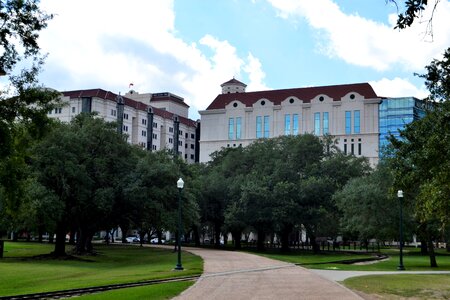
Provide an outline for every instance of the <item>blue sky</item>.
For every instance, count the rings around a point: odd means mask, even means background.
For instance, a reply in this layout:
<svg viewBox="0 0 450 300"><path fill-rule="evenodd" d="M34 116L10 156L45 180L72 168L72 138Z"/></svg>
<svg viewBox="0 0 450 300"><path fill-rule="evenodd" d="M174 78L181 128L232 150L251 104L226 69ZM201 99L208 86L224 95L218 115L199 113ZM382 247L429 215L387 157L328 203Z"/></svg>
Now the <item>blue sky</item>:
<svg viewBox="0 0 450 300"><path fill-rule="evenodd" d="M433 37L426 34L426 22L419 23L405 31L393 30L397 12L396 7L381 0L180 0L136 1L102 0L93 1L85 0L41 0L42 5L47 12L55 13L55 17L41 35L41 48L49 54L41 80L44 85L63 91L77 89L101 88L115 92L127 93L131 82L138 93L168 91L182 96L191 107L190 118L199 118L198 110L204 110L220 91L220 84L234 77L248 84L248 91L366 82L370 82L379 96L426 96L422 80L413 76L413 72L424 73L423 67L434 58L438 58L450 44L450 0L441 0L434 18ZM422 19L427 20L428 11Z"/></svg>

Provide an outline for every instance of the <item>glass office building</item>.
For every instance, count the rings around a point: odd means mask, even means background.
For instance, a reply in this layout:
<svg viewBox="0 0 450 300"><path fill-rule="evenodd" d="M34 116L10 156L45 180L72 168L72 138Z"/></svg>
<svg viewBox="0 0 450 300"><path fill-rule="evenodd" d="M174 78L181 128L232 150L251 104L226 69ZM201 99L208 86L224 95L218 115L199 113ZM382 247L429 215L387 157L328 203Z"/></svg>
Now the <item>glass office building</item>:
<svg viewBox="0 0 450 300"><path fill-rule="evenodd" d="M383 150L389 143L388 138L390 134L398 138L400 134L400 130L404 129L406 125L415 120L422 118L426 112L426 102L413 97L404 97L402 98L387 98L382 100L382 102L379 106L379 156L383 156Z"/></svg>

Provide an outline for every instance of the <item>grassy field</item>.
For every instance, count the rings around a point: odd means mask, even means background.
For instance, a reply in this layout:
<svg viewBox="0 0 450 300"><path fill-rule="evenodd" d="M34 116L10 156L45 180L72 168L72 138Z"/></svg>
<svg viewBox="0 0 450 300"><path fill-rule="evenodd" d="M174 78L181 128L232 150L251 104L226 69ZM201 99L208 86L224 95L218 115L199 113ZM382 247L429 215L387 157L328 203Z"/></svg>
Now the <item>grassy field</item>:
<svg viewBox="0 0 450 300"><path fill-rule="evenodd" d="M85 256L70 260L57 260L45 257L41 257L37 255L48 254L53 250L52 245L33 243L18 243L6 242L4 258L0 260L0 296L13 295L69 289L139 281L201 274L203 266L201 258L183 251L182 260L184 271L173 271L177 261L177 255L170 250L135 246L113 245L109 246L103 245L95 245L95 250L99 253L94 256Z"/></svg>
<svg viewBox="0 0 450 300"><path fill-rule="evenodd" d="M188 282L178 282L163 284L144 286L132 288L121 289L112 291L104 292L88 295L77 297L77 299L88 300L99 300L122 299L133 300L150 299L155 300L170 299L181 293L181 292L189 287L195 282L190 281Z"/></svg>
<svg viewBox="0 0 450 300"><path fill-rule="evenodd" d="M353 264L335 263L333 262L344 260L364 258L370 257L370 255L363 253L357 254L341 253L337 252L333 253L328 253L324 252L319 254L313 254L312 252L300 251L285 254L278 252L270 252L258 253L260 255L288 262L301 264L303 267L317 269L347 270L368 271L392 271L396 270L399 263L399 252L395 249L386 249L382 252L390 257L386 260L371 264ZM446 252L442 249L437 250L437 258L438 268L430 268L429 256L421 256L420 249L412 248L408 248L404 250L404 265L406 269L411 271L444 270L450 270L450 253Z"/></svg>
<svg viewBox="0 0 450 300"><path fill-rule="evenodd" d="M366 294L373 295L375 294L383 299L403 299L407 298L422 299L450 299L450 275L415 275L403 274L405 275L366 276L350 278L344 281L344 285L351 289L364 292Z"/></svg>

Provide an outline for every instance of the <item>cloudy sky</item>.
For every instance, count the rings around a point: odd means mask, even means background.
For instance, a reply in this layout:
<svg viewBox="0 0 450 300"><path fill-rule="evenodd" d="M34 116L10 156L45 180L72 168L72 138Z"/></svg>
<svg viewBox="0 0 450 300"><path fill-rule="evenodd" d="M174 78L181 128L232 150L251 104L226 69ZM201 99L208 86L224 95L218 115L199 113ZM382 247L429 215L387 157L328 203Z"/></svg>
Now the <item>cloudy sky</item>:
<svg viewBox="0 0 450 300"><path fill-rule="evenodd" d="M43 9L56 15L41 35L40 44L44 52L49 53L40 81L45 85L63 91L78 89L100 88L117 93L127 93L131 82L137 92L171 92L183 97L191 107L190 118L199 118L198 110L204 110L220 91L220 84L234 77L248 84L247 91L366 82L370 82L379 96L409 96L424 97L426 93L422 80L412 74L424 72L424 67L434 58L438 58L450 44L450 0L441 0L434 15L433 36L427 35L426 16L412 28L400 31L394 29L397 7L382 0L162 0L155 1L143 0L124 1L113 0L41 0Z"/></svg>

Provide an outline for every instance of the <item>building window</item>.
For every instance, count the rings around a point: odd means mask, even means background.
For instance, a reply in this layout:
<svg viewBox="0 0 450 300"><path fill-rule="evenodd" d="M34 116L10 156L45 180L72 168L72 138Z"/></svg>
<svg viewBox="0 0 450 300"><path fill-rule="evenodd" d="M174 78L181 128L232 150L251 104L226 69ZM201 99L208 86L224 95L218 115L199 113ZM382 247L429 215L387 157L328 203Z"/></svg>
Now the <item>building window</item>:
<svg viewBox="0 0 450 300"><path fill-rule="evenodd" d="M351 134L351 111L345 111L345 133L347 134Z"/></svg>
<svg viewBox="0 0 450 300"><path fill-rule="evenodd" d="M194 144L191 144L190 148L191 146L191 149L194 149L195 145L194 147Z"/></svg>
<svg viewBox="0 0 450 300"><path fill-rule="evenodd" d="M55 114L61 114L62 112L62 108L55 108Z"/></svg>
<svg viewBox="0 0 450 300"><path fill-rule="evenodd" d="M354 113L354 133L360 133L360 112L359 110L355 110Z"/></svg>
<svg viewBox="0 0 450 300"><path fill-rule="evenodd" d="M128 126L126 125L123 126L123 131L128 132Z"/></svg>
<svg viewBox="0 0 450 300"><path fill-rule="evenodd" d="M188 147L188 143L185 143L185 149L189 148Z"/></svg>
<svg viewBox="0 0 450 300"><path fill-rule="evenodd" d="M154 138L152 139L157 139L157 134L153 133L152 137Z"/></svg>
<svg viewBox="0 0 450 300"><path fill-rule="evenodd" d="M229 118L228 129L228 139L231 140L234 138L234 118Z"/></svg>
<svg viewBox="0 0 450 300"><path fill-rule="evenodd" d="M262 118L261 116L257 116L256 119L256 138L262 138Z"/></svg>
<svg viewBox="0 0 450 300"><path fill-rule="evenodd" d="M316 112L314 115L314 134L318 136L319 134L320 136L320 112Z"/></svg>
<svg viewBox="0 0 450 300"><path fill-rule="evenodd" d="M82 97L82 112L87 112L87 113L91 112L92 104L92 98L90 97Z"/></svg>
<svg viewBox="0 0 450 300"><path fill-rule="evenodd" d="M158 150L157 149L156 145L152 145L152 149L154 150Z"/></svg>
<svg viewBox="0 0 450 300"><path fill-rule="evenodd" d="M117 111L115 109L111 109L111 116L116 116L117 115Z"/></svg>
<svg viewBox="0 0 450 300"><path fill-rule="evenodd" d="M362 151L362 144L360 143L358 143L358 155L361 155Z"/></svg>
<svg viewBox="0 0 450 300"><path fill-rule="evenodd" d="M188 137L188 133L185 133L185 137L187 140Z"/></svg>
<svg viewBox="0 0 450 300"><path fill-rule="evenodd" d="M76 113L76 107L72 107L72 113Z"/></svg>
<svg viewBox="0 0 450 300"><path fill-rule="evenodd" d="M185 159L187 159L188 155L186 153L185 155Z"/></svg>
<svg viewBox="0 0 450 300"><path fill-rule="evenodd" d="M241 137L241 117L237 117L236 120L236 139L240 139Z"/></svg>
<svg viewBox="0 0 450 300"><path fill-rule="evenodd" d="M344 144L344 154L347 154L347 144Z"/></svg>
<svg viewBox="0 0 450 300"><path fill-rule="evenodd" d="M183 131L181 130L179 130L179 135L183 136L181 135L183 135Z"/></svg>
<svg viewBox="0 0 450 300"><path fill-rule="evenodd" d="M293 114L293 118L292 123L293 133L294 135L298 135L299 131L299 123L298 114Z"/></svg>
<svg viewBox="0 0 450 300"><path fill-rule="evenodd" d="M173 127L169 127L169 132L171 133L175 132L174 131Z"/></svg>
<svg viewBox="0 0 450 300"><path fill-rule="evenodd" d="M269 138L270 134L270 127L269 120L269 116L264 116L264 136L265 138Z"/></svg>
<svg viewBox="0 0 450 300"><path fill-rule="evenodd" d="M284 134L286 135L290 135L291 133L290 116L289 114L285 114Z"/></svg>
<svg viewBox="0 0 450 300"><path fill-rule="evenodd" d="M329 114L328 112L324 112L323 115L323 133L324 135L329 133Z"/></svg>
<svg viewBox="0 0 450 300"><path fill-rule="evenodd" d="M351 154L354 155L354 145L352 142L351 147Z"/></svg>
<svg viewBox="0 0 450 300"><path fill-rule="evenodd" d="M173 142L173 138L169 138L169 143L172 144Z"/></svg>
<svg viewBox="0 0 450 300"><path fill-rule="evenodd" d="M153 128L157 128L158 126L156 122L153 123Z"/></svg>
<svg viewBox="0 0 450 300"><path fill-rule="evenodd" d="M146 131L144 130L142 130L141 135L145 137L146 137Z"/></svg>
<svg viewBox="0 0 450 300"><path fill-rule="evenodd" d="M193 161L195 159L194 154L191 154L190 157Z"/></svg>
<svg viewBox="0 0 450 300"><path fill-rule="evenodd" d="M195 139L195 134L191 134L191 139Z"/></svg>
<svg viewBox="0 0 450 300"><path fill-rule="evenodd" d="M143 125L147 125L147 120L146 119L142 119L142 123Z"/></svg>
<svg viewBox="0 0 450 300"><path fill-rule="evenodd" d="M182 141L178 141L178 145L181 146L183 145L183 142Z"/></svg>

